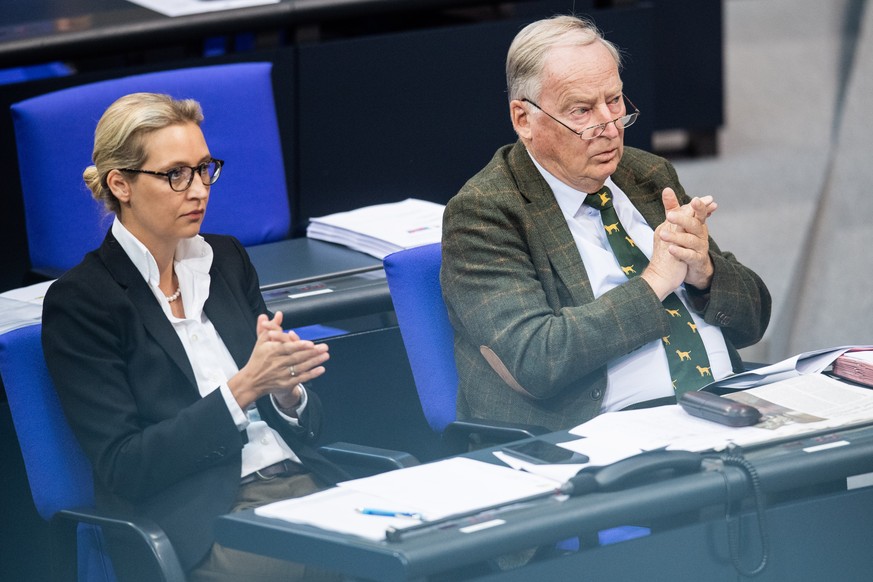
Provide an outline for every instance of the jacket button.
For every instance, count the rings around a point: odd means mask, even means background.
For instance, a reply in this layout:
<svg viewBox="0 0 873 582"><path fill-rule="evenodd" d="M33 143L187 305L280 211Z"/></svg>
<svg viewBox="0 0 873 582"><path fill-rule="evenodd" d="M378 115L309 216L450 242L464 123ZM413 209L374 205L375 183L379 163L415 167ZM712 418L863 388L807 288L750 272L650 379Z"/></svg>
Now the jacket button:
<svg viewBox="0 0 873 582"><path fill-rule="evenodd" d="M725 326L729 324L731 320L731 316L723 312L718 312L716 316L716 320L717 320L719 324Z"/></svg>
<svg viewBox="0 0 873 582"><path fill-rule="evenodd" d="M601 389L597 388L596 388L592 390L590 395L592 400L599 400L601 399L603 394Z"/></svg>

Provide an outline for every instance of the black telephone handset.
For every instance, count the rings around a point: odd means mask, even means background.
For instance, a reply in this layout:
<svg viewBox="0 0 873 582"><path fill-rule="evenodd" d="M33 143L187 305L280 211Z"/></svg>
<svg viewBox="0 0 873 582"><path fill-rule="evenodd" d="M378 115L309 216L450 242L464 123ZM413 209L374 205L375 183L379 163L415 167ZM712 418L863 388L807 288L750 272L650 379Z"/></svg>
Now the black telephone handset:
<svg viewBox="0 0 873 582"><path fill-rule="evenodd" d="M679 404L688 414L725 425L735 427L751 426L758 423L762 416L759 410L752 406L708 392L696 391L683 393L679 400Z"/></svg>
<svg viewBox="0 0 873 582"><path fill-rule="evenodd" d="M702 456L695 452L676 450L657 450L642 453L603 467L586 467L581 470L564 485L563 492L572 496L598 491L616 491L661 478L666 474L677 476L698 472L702 465Z"/></svg>

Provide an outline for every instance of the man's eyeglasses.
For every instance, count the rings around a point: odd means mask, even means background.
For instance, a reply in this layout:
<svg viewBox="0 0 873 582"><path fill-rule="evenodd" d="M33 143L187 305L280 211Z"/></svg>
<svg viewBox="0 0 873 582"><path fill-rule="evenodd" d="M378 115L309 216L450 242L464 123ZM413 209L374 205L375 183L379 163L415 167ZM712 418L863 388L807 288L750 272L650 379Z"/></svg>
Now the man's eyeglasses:
<svg viewBox="0 0 873 582"><path fill-rule="evenodd" d="M618 129L626 128L632 125L638 119L640 112L632 102L625 95L623 97L634 111L607 122L585 128L581 130L576 130L558 119L541 108L538 104L527 98L523 98L522 100L532 105L541 111L547 116L584 140L591 140L596 138L603 134L609 124L615 124Z"/></svg>
<svg viewBox="0 0 873 582"><path fill-rule="evenodd" d="M122 172L139 173L162 177L166 178L172 191L183 192L190 188L194 178L195 174L200 176L202 183L207 186L214 184L220 176L224 161L216 159L212 159L197 166L181 166L171 169L166 172L160 172L140 169L118 168L117 170Z"/></svg>

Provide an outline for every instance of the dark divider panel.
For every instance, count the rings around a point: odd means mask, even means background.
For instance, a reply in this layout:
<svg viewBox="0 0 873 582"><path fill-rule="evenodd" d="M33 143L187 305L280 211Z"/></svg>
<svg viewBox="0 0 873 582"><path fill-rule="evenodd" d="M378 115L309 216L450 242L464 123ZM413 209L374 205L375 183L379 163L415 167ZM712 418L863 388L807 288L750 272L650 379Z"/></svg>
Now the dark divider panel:
<svg viewBox="0 0 873 582"><path fill-rule="evenodd" d="M412 197L444 203L489 160L496 148L515 139L508 118L502 69L505 52L516 28L510 24L498 23L347 40L300 47L300 190L301 216L317 216L366 204L396 201Z"/></svg>
<svg viewBox="0 0 873 582"><path fill-rule="evenodd" d="M320 442L324 444L341 441L405 451L425 462L445 455L439 436L430 429L423 414L398 327L388 327L382 329L337 337L325 341L330 347L330 360L326 363L327 373L307 385L320 396L324 409L325 427Z"/></svg>
<svg viewBox="0 0 873 582"><path fill-rule="evenodd" d="M299 48L298 197L297 217L301 220L369 204L399 201L411 196L445 204L469 178L486 165L498 147L516 140L508 114L504 68L506 53L512 38L531 18L303 45ZM643 112L639 122L626 135L627 144L649 149L654 118L651 51L653 32L650 7L591 12L591 16L628 54L623 76L627 93Z"/></svg>
<svg viewBox="0 0 873 582"><path fill-rule="evenodd" d="M0 490L0 555L0 580L12 582L38 582L50 580L51 535L49 526L38 514L32 500L23 462L13 424L9 407L4 398L0 403L0 468L3 472Z"/></svg>

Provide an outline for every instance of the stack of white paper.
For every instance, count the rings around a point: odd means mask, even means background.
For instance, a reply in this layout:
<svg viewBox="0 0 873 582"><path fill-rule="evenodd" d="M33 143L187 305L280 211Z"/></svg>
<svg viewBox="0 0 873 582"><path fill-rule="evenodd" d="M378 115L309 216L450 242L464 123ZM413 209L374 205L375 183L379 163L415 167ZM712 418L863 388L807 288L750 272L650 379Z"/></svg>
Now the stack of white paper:
<svg viewBox="0 0 873 582"><path fill-rule="evenodd" d="M42 306L43 298L48 288L54 281L47 281L30 286L10 290L0 294L0 333L4 333L9 331L41 322Z"/></svg>
<svg viewBox="0 0 873 582"><path fill-rule="evenodd" d="M392 252L441 241L444 205L411 198L400 202L375 205L315 218L311 218L307 231L307 237L339 244L381 259Z"/></svg>

